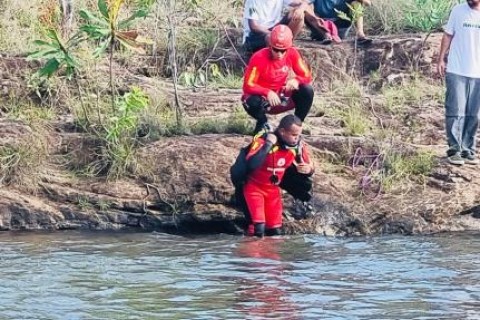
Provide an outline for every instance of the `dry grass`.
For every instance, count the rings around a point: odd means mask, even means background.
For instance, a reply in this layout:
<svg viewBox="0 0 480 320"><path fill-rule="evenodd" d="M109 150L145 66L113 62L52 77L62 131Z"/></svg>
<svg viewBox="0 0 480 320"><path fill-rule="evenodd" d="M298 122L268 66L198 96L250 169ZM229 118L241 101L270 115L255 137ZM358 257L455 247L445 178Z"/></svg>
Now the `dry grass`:
<svg viewBox="0 0 480 320"><path fill-rule="evenodd" d="M242 28L242 2L237 0L228 1L203 1L192 7L188 1L177 3L177 7L173 15L165 6L163 2L153 5L149 16L138 24L136 28L143 35L155 41L155 48L162 51L166 50L168 23L167 16L174 17L178 28L178 40L180 50L200 52L211 46L225 35L225 28ZM57 0L35 0L27 1L5 0L0 3L1 16L0 21L0 51L15 54L27 52L32 49L32 40L40 38L47 28L57 28L60 20L60 14ZM370 33L397 33L408 29L407 17L409 10L417 4L416 0L391 1L387 0L374 0L371 8L366 10L366 25ZM82 9L96 10L96 0L79 0L74 2L76 15L74 20L73 29L77 29L79 21L78 12ZM139 1L128 1L125 10L120 13L125 18ZM457 0L441 0L442 3L454 4ZM428 12L420 11L416 14L428 14Z"/></svg>
<svg viewBox="0 0 480 320"><path fill-rule="evenodd" d="M47 161L49 153L45 136L38 128L29 137L25 137L14 144L4 144L0 146L0 185L12 185L32 192L37 190L39 181L42 173L43 168Z"/></svg>
<svg viewBox="0 0 480 320"><path fill-rule="evenodd" d="M397 113L409 107L421 107L426 104L441 105L444 98L444 88L442 84L417 74L412 74L410 79L406 79L403 83L395 85L389 85L382 88L381 93L384 99L382 105L385 111L392 113Z"/></svg>

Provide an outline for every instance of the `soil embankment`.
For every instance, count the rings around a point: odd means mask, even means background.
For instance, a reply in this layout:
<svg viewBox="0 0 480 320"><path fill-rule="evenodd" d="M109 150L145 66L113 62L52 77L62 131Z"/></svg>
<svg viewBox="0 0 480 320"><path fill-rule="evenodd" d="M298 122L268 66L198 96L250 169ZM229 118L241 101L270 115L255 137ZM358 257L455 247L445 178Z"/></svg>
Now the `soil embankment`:
<svg viewBox="0 0 480 320"><path fill-rule="evenodd" d="M288 233L300 232L333 235L350 235L396 233L411 234L469 230L480 230L478 195L480 176L477 166L452 167L444 162L443 155L445 148L442 105L427 93L415 104L398 112L394 108L400 97L395 95L390 109L384 109L387 93L382 88L411 83L412 70L427 80L433 76L433 63L441 35L433 35L426 40L423 36L378 38L371 47L354 50L350 42L334 46L320 46L308 41L298 42L315 75L316 94L324 105L315 109L307 119L305 139L310 145L316 160L316 170L313 201L317 214L313 217L301 220L287 219L285 226ZM240 147L246 144L250 137L230 134L215 134L170 137L147 143L139 149L142 165L149 170L115 181L107 181L101 177L79 177L72 174L60 160L67 155L80 163L91 153L92 142L76 130L70 115L64 114L51 121L40 139L38 131L27 123L10 119L1 105L2 117L0 121L0 146L5 148L44 139L42 152L33 162L35 172L29 172L26 162L23 176L32 176L32 180L6 181L0 190L0 230L80 229L125 229L160 230L176 232L241 232L242 215L232 207L233 187L229 181L228 170ZM227 118L239 103L240 89L182 89L179 95L188 119ZM388 189L374 182L377 175L389 169L383 158L386 149L395 151L396 148L412 153L420 150L435 153L433 169L420 179L399 177ZM28 97L30 93L27 84L28 75L36 65L21 58L0 57L0 93L3 99L14 96ZM136 84L148 92L161 91L172 100L172 89L166 80L146 76L141 67L131 62L116 70L126 76L127 84ZM349 111L354 103L360 103L368 129L365 134L355 134L342 118L335 118L332 114ZM290 196L285 195L287 213L295 210ZM352 79L366 91L351 93ZM388 139L380 140L377 128L390 133Z"/></svg>

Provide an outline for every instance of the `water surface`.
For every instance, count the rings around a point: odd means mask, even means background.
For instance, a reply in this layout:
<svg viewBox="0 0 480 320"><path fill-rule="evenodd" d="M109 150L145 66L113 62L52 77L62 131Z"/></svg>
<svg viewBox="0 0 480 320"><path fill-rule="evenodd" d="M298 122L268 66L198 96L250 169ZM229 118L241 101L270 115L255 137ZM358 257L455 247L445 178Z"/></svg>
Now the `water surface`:
<svg viewBox="0 0 480 320"><path fill-rule="evenodd" d="M185 237L151 233L80 233L71 231L45 234L0 233L0 268L2 283L0 287L0 319L480 319L480 234L453 234L425 237L326 238L314 235L272 238L260 240L228 235Z"/></svg>

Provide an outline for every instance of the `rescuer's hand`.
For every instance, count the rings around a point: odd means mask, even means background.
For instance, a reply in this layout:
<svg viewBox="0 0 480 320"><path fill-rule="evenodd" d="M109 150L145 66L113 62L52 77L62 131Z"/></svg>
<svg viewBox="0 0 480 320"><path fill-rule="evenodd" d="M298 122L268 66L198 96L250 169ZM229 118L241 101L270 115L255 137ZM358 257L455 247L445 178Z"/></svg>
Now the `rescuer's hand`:
<svg viewBox="0 0 480 320"><path fill-rule="evenodd" d="M267 96L267 100L271 106L277 106L281 104L281 100L277 93L273 91L269 91L268 95Z"/></svg>

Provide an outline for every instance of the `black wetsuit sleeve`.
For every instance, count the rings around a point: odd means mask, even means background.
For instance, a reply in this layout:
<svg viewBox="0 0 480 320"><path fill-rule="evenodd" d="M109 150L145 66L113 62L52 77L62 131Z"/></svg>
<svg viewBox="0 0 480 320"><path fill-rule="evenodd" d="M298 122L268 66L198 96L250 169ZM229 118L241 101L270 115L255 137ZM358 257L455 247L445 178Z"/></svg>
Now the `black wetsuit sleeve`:
<svg viewBox="0 0 480 320"><path fill-rule="evenodd" d="M256 169L261 166L265 159L268 153L272 147L273 143L267 140L263 146L253 155L247 160L247 165L248 169L250 172Z"/></svg>

